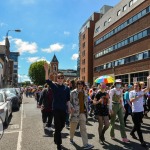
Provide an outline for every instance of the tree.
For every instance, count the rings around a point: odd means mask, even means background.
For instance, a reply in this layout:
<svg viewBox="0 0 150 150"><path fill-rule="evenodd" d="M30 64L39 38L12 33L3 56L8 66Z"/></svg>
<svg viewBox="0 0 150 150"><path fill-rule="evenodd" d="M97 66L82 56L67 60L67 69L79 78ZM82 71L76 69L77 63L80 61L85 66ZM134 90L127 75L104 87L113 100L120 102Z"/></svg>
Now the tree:
<svg viewBox="0 0 150 150"><path fill-rule="evenodd" d="M37 85L43 85L45 82L45 76L44 63L47 61L37 61L39 62L35 62L30 65L29 72L29 76L32 82Z"/></svg>

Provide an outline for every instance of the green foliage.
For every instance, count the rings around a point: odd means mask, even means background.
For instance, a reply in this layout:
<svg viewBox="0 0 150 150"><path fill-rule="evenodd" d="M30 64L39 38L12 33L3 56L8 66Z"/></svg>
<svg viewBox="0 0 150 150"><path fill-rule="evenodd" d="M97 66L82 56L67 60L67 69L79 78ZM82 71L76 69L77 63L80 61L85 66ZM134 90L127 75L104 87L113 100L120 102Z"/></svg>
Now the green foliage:
<svg viewBox="0 0 150 150"><path fill-rule="evenodd" d="M45 82L45 74L44 65L45 61L37 61L39 62L35 62L30 65L29 72L29 76L32 82L37 85L43 85Z"/></svg>

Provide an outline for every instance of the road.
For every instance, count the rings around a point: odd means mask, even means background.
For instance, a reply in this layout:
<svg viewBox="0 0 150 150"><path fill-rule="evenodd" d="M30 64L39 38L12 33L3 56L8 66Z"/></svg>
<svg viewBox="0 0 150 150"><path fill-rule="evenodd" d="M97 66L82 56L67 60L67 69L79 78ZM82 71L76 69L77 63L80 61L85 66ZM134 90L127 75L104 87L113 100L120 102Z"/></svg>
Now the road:
<svg viewBox="0 0 150 150"><path fill-rule="evenodd" d="M57 148L56 147L53 141L53 134L45 135L42 124L41 113L39 108L36 108L36 101L32 98L28 98L24 97L23 99L23 103L19 111L13 112L13 115L10 121L10 123L7 129L5 129L3 137L0 141L0 150L54 150ZM116 140L111 140L109 133L110 129L108 129L105 136L106 140L106 141L105 145L103 145L99 144L97 131L98 126L97 122L93 122L92 118L89 118L89 123L87 126L88 135L89 139L89 143L94 145L94 146L93 150L101 150L105 149L110 150L121 150L125 149L130 150L144 150L144 149L139 143L139 141L135 140L134 140L130 137L129 133L132 127L132 123L131 118L130 116L128 122L129 127L126 128L128 138L132 141L128 144L121 143L121 139L119 129L119 125L120 124L116 123L116 128L115 132L116 136ZM65 128L64 129L62 133L63 141L63 146L64 146L66 150L68 149L73 150L81 150L82 148L82 141L79 133L76 133L74 138L75 144L76 145L71 145L69 142L69 130ZM150 118L144 118L143 120L144 124L142 125L143 135L145 140L149 145L150 147ZM148 115L150 116L150 112Z"/></svg>

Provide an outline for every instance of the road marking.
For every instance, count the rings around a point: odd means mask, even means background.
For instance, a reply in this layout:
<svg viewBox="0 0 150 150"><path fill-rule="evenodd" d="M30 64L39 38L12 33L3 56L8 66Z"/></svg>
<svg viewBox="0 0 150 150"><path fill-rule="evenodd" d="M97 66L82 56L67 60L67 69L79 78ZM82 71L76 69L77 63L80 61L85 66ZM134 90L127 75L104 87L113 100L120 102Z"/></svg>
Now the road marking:
<svg viewBox="0 0 150 150"><path fill-rule="evenodd" d="M16 125L12 125L11 124L10 129L19 129L19 124L14 124Z"/></svg>
<svg viewBox="0 0 150 150"><path fill-rule="evenodd" d="M15 130L17 131L10 131L4 132L5 134L16 133L20 132L20 130Z"/></svg>
<svg viewBox="0 0 150 150"><path fill-rule="evenodd" d="M23 104L20 106L22 106L21 109L21 120L20 129L18 137L17 148L17 150L21 150L22 136L22 132L23 118Z"/></svg>

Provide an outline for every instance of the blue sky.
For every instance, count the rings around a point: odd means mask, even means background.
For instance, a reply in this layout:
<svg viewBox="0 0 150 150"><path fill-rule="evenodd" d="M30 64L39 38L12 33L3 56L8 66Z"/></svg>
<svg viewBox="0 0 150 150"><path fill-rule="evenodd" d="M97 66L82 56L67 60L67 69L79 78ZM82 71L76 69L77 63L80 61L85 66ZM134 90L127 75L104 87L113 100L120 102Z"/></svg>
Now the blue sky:
<svg viewBox="0 0 150 150"><path fill-rule="evenodd" d="M20 29L22 31L19 33L13 31L9 32L10 50L20 52L18 67L19 65L19 81L28 80L28 71L30 64L36 61L43 60L50 62L54 54L54 52L59 62L59 69L76 69L77 65L78 51L78 42L79 31L81 27L88 18L95 12L99 12L100 8L104 5L108 5L113 6L117 4L120 0L4 0L0 6L0 44L4 44L4 39L8 30Z"/></svg>

